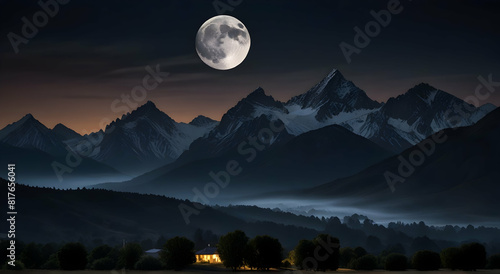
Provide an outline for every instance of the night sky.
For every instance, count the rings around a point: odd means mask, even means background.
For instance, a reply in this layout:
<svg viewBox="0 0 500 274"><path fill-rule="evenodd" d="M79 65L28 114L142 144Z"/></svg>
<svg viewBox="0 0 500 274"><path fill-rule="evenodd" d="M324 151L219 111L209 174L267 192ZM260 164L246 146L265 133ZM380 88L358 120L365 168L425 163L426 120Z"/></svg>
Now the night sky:
<svg viewBox="0 0 500 274"><path fill-rule="evenodd" d="M68 1L28 43L19 45L19 53L15 53L7 36L11 32L21 35L24 15L32 22L33 14L41 9L35 1L0 1L0 26L1 31L0 54L0 128L19 119L27 113L31 113L49 128L60 122L81 133L98 130L103 118L115 119L123 114L112 111L110 105L123 94L130 94L131 89L140 84L146 74L145 67L160 65L161 71L170 73L164 82L149 93L146 99L155 102L158 107L178 122L188 122L199 114L219 120L224 113L238 101L259 86L275 98L283 101L306 91L335 68L361 88L372 98L381 101L403 93L416 84L424 82L462 98L472 95L479 82L477 76L491 74L494 81L500 82L500 25L497 18L500 13L500 1L417 1L401 0L402 11L392 16L390 24L381 30L359 54L353 54L349 65L338 45L343 41L352 45L356 26L363 29L368 22L374 20L369 11L387 9L388 1L282 1L220 0L220 2L242 2L224 13L240 19L249 30L252 43L247 59L239 66L229 71L217 71L204 64L197 55L194 46L197 29L208 19L218 14L211 1L122 1ZM482 103L500 104L500 88Z"/></svg>

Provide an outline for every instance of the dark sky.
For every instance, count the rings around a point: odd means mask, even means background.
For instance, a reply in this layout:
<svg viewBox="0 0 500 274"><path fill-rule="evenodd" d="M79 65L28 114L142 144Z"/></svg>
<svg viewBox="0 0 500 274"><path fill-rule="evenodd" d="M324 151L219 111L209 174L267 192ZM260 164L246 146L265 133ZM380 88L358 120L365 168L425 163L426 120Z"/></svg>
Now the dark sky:
<svg viewBox="0 0 500 274"><path fill-rule="evenodd" d="M0 128L19 119L29 112L50 128L60 121L80 133L98 130L103 119L115 119L123 114L115 112L110 107L113 101L130 93L135 86L141 85L145 67L160 64L161 70L170 74L160 86L149 92L146 99L155 102L158 107L177 121L188 122L199 114L217 119L239 100L261 85L267 94L284 101L307 90L335 68L365 91L371 98L382 101L405 92L417 83L424 82L462 98L473 95L480 75L500 81L500 25L497 18L500 13L500 1L419 1L401 0L402 11L392 16L390 24L382 29L359 54L352 55L350 65L345 59L339 46L342 41L353 44L355 26L363 29L368 22L374 20L370 12L385 9L390 1L291 1L217 0L222 3L242 2L224 13L240 19L249 30L252 42L248 57L240 66L228 71L218 71L210 68L199 59L194 48L196 32L207 19L218 14L211 1L128 1L71 1L60 8L27 44L19 44L19 53L15 54L7 35L12 32L20 35L24 16L31 22L34 14L41 9L35 1L0 1L1 40L0 45ZM500 90L479 103L490 102L500 106Z"/></svg>

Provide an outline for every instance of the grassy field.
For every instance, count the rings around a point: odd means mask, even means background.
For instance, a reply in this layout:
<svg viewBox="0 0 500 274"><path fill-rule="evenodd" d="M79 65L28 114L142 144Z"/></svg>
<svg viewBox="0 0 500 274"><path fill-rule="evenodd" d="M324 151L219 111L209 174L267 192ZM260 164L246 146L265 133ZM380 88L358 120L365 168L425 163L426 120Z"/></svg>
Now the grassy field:
<svg viewBox="0 0 500 274"><path fill-rule="evenodd" d="M224 273L230 273L230 270L211 267L191 267L183 271L170 271L166 270L156 271L121 270L103 271L84 270L80 271L45 270L34 270L10 271L0 270L0 273L9 273L15 274L15 273L38 274L64 274L68 273L75 274L128 274L126 273L135 274L179 274L193 274ZM340 269L336 272L330 271L326 272L339 273L359 274L366 273L366 274L381 273L385 272L393 274L449 274L482 273L492 274L495 273L500 273L500 270L479 270L474 272L470 271L457 271L445 270L445 269L437 271L418 271L414 270L402 271L386 271L382 270L368 271L358 271L347 269ZM242 273L246 272L254 274L287 273L285 270L279 270L264 272L244 270L246 271L236 271ZM293 271L294 274L317 274L323 272L301 271Z"/></svg>

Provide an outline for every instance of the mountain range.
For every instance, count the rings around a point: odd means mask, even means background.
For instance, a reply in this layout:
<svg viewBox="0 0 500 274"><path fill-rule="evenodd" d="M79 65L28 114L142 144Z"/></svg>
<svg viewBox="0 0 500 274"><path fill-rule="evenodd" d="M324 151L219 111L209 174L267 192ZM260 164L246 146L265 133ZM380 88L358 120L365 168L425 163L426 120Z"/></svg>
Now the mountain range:
<svg viewBox="0 0 500 274"><path fill-rule="evenodd" d="M281 102L266 94L263 88L257 89L241 100L224 114L219 122L200 115L188 124L176 122L149 101L137 109L117 119L101 131L82 136L60 123L50 130L29 114L18 121L0 130L0 150L10 156L14 149L23 150L15 160L22 162L26 170L27 183L37 185L42 178L54 178L53 169L48 166L55 161L66 163L69 153L81 156L83 163L72 169L71 176L82 175L82 181L87 176L92 179L83 184L95 184L108 181L119 182L100 185L100 187L138 192L163 193L178 197L191 198L193 187L203 188L206 183L215 180L213 175L226 170L228 162L235 161L243 171L230 178L231 186L223 192L227 195L244 192L248 194L313 187L332 180L348 177L412 147L434 133L446 128L469 126L474 124L496 107L490 104L475 107L450 94L426 84L419 84L404 93L383 103L370 99L366 93L349 81L337 70L333 70L316 85L306 92L292 98L287 102ZM452 124L449 118L458 113L463 117L458 123ZM44 168L40 168L40 161L30 159L44 159ZM126 176L135 178L123 182ZM56 180L53 185L60 186Z"/></svg>
<svg viewBox="0 0 500 274"><path fill-rule="evenodd" d="M223 116L220 123L208 134L194 141L189 148L175 162L152 171L126 182L104 184L99 186L116 190L150 193L162 193L184 198L193 198L193 188L202 189L208 182L216 180L213 175L224 171L228 162L237 161L242 169L241 173L230 178L230 186L218 195L218 200L240 194L255 195L269 191L282 191L316 186L332 180L352 175L410 147L443 128L472 125L495 107L488 104L478 108L467 104L455 96L425 84L419 84L401 96L389 99L387 103L379 103L369 98L366 93L344 78L339 71L334 70L309 91L284 103L276 100L259 88L240 101ZM258 137L261 130L269 128L274 122L284 128L262 144L266 149L256 150L250 162L243 153L250 137ZM466 106L461 120L454 124L447 120L457 115L456 106Z"/></svg>
<svg viewBox="0 0 500 274"><path fill-rule="evenodd" d="M90 157L105 164L112 166L121 171L133 175L137 175L172 162L180 156L189 146L194 140L210 132L218 123L206 117L199 116L188 124L176 122L163 112L158 109L153 102L149 101L134 111L113 122L103 131L99 132L102 140L95 147L94 151Z"/></svg>
<svg viewBox="0 0 500 274"><path fill-rule="evenodd" d="M3 156L0 159L0 164L6 166L9 164L15 164L18 168L17 179L32 185L44 186L75 187L80 184L87 184L91 181L108 180L116 179L120 178L124 180L129 178L115 169L107 165L90 158L81 156L73 157L77 154L66 144L67 138L80 137L77 133L60 124L55 127L51 130L46 127L37 120L30 114L28 114L18 121L5 127L0 132L0 152Z"/></svg>
<svg viewBox="0 0 500 274"><path fill-rule="evenodd" d="M500 172L497 165L500 154L500 108L497 108L473 126L446 129L427 138L418 144L409 148L398 155L389 158L367 168L359 173L295 193L287 198L297 202L301 200L335 201L336 207L368 208L389 214L404 216L410 214L413 218L436 219L444 223L448 221L467 223L480 223L498 226L498 210L500 203L498 196L500 192ZM275 195L274 199L284 199L283 195Z"/></svg>

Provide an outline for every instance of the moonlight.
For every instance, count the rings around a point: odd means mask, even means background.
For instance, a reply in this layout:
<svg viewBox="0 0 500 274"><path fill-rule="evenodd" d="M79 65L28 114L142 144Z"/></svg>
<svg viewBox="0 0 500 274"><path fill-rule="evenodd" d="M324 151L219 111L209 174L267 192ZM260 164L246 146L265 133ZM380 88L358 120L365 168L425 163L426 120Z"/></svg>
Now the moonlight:
<svg viewBox="0 0 500 274"><path fill-rule="evenodd" d="M250 49L250 36L248 31L241 21L231 16L221 15L210 18L204 23L197 32L196 41L196 50L201 60L209 66L215 69L222 70L228 70L234 68L244 61Z"/></svg>

